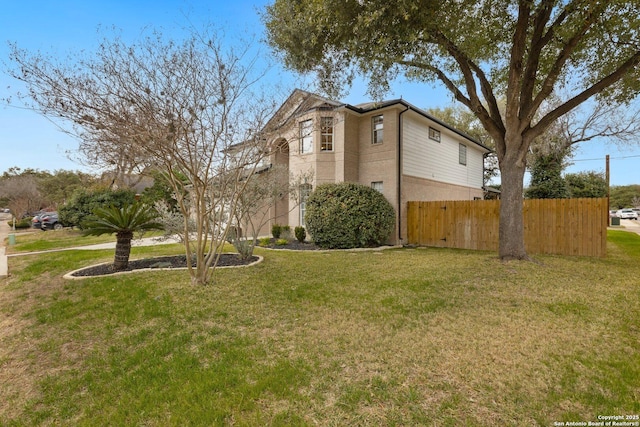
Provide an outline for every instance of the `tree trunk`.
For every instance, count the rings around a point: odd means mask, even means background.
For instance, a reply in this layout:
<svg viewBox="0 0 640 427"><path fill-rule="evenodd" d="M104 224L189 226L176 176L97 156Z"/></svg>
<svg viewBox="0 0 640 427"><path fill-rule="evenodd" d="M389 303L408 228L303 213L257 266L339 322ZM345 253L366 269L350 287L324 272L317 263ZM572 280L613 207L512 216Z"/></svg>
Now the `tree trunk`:
<svg viewBox="0 0 640 427"><path fill-rule="evenodd" d="M192 285L203 286L207 285L208 283L206 271L206 266L203 265L204 263L200 264L197 264L196 267L195 274L191 276L191 281Z"/></svg>
<svg viewBox="0 0 640 427"><path fill-rule="evenodd" d="M133 236L133 232L129 231L125 232L119 232L115 234L117 239L116 243L114 263L113 265L115 271L121 271L127 269L130 255L131 247L131 243Z"/></svg>
<svg viewBox="0 0 640 427"><path fill-rule="evenodd" d="M502 183L501 192L499 233L499 255L502 260L523 260L528 258L525 248L524 239L523 194L523 184L525 169L525 164L511 158L502 160L500 165L501 179Z"/></svg>

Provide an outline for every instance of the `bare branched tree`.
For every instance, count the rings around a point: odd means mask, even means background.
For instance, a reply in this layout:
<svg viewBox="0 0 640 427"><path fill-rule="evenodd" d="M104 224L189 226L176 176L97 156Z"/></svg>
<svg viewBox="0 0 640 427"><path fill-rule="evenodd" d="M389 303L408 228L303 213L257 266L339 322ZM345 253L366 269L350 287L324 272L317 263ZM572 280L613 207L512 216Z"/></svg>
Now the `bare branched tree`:
<svg viewBox="0 0 640 427"><path fill-rule="evenodd" d="M612 104L598 99L586 114L581 110L576 110L564 116L566 140L567 144L573 145L599 138L618 144L625 144L638 143L638 136L640 132L640 108L633 108L634 104L628 105Z"/></svg>
<svg viewBox="0 0 640 427"><path fill-rule="evenodd" d="M20 219L29 212L34 212L41 208L44 201L44 198L38 188L37 178L30 175L18 175L7 177L0 180L0 198L7 200L8 206L16 219Z"/></svg>
<svg viewBox="0 0 640 427"><path fill-rule="evenodd" d="M186 258L195 261L188 266L193 284L208 284L220 255L229 224L221 216L224 212L233 214L250 177L269 151L265 145L266 123L275 110L274 99L259 90L259 83L264 75L257 67L257 57L250 56L250 43L234 49L223 47L215 31L194 32L184 41L167 40L161 33L154 33L135 44L126 44L120 38L106 39L94 56L76 56L63 60L23 51L14 46L11 57L15 65L11 75L27 84L29 92L21 98L31 102L31 107L45 115L64 120L71 124L68 131L80 137L82 150L90 162L119 168L123 172L152 167L160 171L171 185L184 219ZM190 234L189 222L194 222L195 232Z"/></svg>

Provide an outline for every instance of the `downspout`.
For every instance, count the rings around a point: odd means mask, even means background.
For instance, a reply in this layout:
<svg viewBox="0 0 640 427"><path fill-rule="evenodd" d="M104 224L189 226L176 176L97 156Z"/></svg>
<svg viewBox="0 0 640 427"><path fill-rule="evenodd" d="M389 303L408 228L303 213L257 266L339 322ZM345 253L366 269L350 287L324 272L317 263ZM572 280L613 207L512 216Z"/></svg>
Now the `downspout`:
<svg viewBox="0 0 640 427"><path fill-rule="evenodd" d="M397 195L398 217L398 241L401 242L403 238L402 235L402 184L401 186L402 178L402 145L403 141L402 139L403 135L402 130L403 128L402 115L406 112L412 108L408 105L405 110L401 111L398 116L398 138L397 161Z"/></svg>

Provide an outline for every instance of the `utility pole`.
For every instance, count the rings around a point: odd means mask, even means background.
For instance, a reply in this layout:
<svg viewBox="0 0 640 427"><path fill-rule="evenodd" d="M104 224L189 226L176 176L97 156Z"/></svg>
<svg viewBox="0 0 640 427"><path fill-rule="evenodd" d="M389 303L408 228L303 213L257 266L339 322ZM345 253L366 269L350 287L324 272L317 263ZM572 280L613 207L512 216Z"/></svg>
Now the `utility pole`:
<svg viewBox="0 0 640 427"><path fill-rule="evenodd" d="M610 157L607 153L606 158L606 186L607 208L607 223L609 226L611 222L610 211Z"/></svg>

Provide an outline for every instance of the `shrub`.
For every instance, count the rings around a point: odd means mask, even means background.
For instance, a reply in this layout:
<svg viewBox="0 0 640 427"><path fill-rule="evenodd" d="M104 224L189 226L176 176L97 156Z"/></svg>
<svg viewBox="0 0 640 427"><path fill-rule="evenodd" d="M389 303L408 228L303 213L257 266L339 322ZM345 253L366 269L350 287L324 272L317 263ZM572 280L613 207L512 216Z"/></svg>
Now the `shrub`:
<svg viewBox="0 0 640 427"><path fill-rule="evenodd" d="M297 226L294 230L295 236L296 239L301 243L305 241L306 237L306 232L305 228L301 226Z"/></svg>
<svg viewBox="0 0 640 427"><path fill-rule="evenodd" d="M243 231L241 227L229 226L227 234L227 242L231 243L235 247L241 259L245 260L250 258L253 255L254 243L253 239L248 239L245 237L243 237Z"/></svg>
<svg viewBox="0 0 640 427"><path fill-rule="evenodd" d="M282 231L282 226L278 224L274 224L271 229L272 235L274 239L279 239L281 235Z"/></svg>
<svg viewBox="0 0 640 427"><path fill-rule="evenodd" d="M288 244L290 242L286 239L283 238L276 240L276 245L280 246L284 246Z"/></svg>
<svg viewBox="0 0 640 427"><path fill-rule="evenodd" d="M262 246L266 246L270 245L271 241L271 239L267 237L264 237L259 239L259 245Z"/></svg>
<svg viewBox="0 0 640 427"><path fill-rule="evenodd" d="M341 248L370 247L382 244L390 237L395 225L395 214L394 209L381 193L367 186L354 183L340 183L338 184L322 184L309 196L306 206L305 222L307 229L313 240L318 246L326 248Z"/></svg>
<svg viewBox="0 0 640 427"><path fill-rule="evenodd" d="M26 229L31 228L32 224L31 217L27 218L26 218L19 220L18 219L15 223L15 228L18 229ZM12 228L13 226L13 220L8 221L8 223Z"/></svg>
<svg viewBox="0 0 640 427"><path fill-rule="evenodd" d="M292 238L291 233L291 229L289 225L283 225L282 228L281 237L284 239L289 240Z"/></svg>
<svg viewBox="0 0 640 427"><path fill-rule="evenodd" d="M103 208L107 206L112 206L116 208L121 208L135 203L135 192L127 189L114 191L110 190L105 190L90 192L84 190L76 191L69 202L58 210L59 217L59 221L65 225L82 227L82 223L86 221L93 221L98 218L92 212L98 208Z"/></svg>
<svg viewBox="0 0 640 427"><path fill-rule="evenodd" d="M250 258L253 254L254 244L253 246L252 241L243 239L236 239L233 244L239 255L240 259L246 260Z"/></svg>

